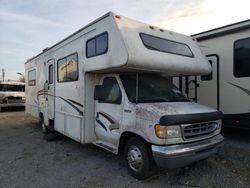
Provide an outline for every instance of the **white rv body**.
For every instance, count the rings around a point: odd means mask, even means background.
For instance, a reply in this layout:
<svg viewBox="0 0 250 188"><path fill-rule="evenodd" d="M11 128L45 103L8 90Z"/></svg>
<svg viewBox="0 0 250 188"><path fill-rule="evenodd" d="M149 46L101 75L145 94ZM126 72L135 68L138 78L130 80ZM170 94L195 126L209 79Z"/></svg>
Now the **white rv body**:
<svg viewBox="0 0 250 188"><path fill-rule="evenodd" d="M223 122L224 126L229 126L245 128L250 128L250 54L250 20L240 22L193 35L192 37L196 38L200 46L202 51L207 57L212 65L213 69L209 77L187 77L188 81L185 83L190 83L187 87L189 96L196 99L197 102L222 111L224 115ZM242 61L246 61L244 65L240 65ZM194 79L194 82L190 81Z"/></svg>
<svg viewBox="0 0 250 188"><path fill-rule="evenodd" d="M172 76L206 74L211 71L211 67L192 38L135 21L112 13L108 13L70 36L27 61L25 67L27 77L26 88L27 101L26 108L27 113L42 119L44 128L48 128L61 133L81 143L93 143L116 154L131 137L137 137L149 143L156 163L161 166L182 166L194 161L207 157L217 152L221 146L223 138L220 134L220 113L211 108L188 101L182 102L171 102L165 101L150 103L139 103L137 95L136 102L131 102L131 96L127 96L128 92L124 85L124 79L129 77L138 81L138 76L146 74L145 78L165 79L173 88L171 81ZM177 124L177 131L179 135L173 138L159 138L155 132L155 125L161 123L174 127L173 122ZM212 129L204 136L202 132L189 139L182 136L181 131L189 128L194 122L201 132L200 126L206 126ZM169 54L148 46L151 40L159 40L163 43L169 43L175 47ZM102 92L105 92L105 83L114 83L106 100L100 98ZM166 152L171 150L170 160L178 158L177 162L173 163L164 159ZM206 150L205 154L194 156L196 151ZM166 146L180 143L185 144L175 148ZM178 95L182 95L178 90L172 89ZM189 148L187 152L183 152L185 147ZM118 99L114 98L118 90ZM173 121L167 121L170 115ZM207 139L206 143L199 141ZM94 94L98 99L99 100L94 100ZM196 144L189 145L192 141ZM99 86L100 92L96 92ZM137 82L137 93L139 91ZM207 151L208 147L212 150ZM191 118L189 122L186 121Z"/></svg>

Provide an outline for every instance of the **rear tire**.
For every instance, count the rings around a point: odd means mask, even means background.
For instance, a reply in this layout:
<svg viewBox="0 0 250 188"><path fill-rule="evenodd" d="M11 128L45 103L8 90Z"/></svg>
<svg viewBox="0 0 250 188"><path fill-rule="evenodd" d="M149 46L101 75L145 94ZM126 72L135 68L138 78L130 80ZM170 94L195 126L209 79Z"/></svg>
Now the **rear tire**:
<svg viewBox="0 0 250 188"><path fill-rule="evenodd" d="M49 133L49 129L48 128L44 123L44 122L43 120L41 124L42 130L42 131L44 134L48 134Z"/></svg>
<svg viewBox="0 0 250 188"><path fill-rule="evenodd" d="M40 117L40 123L42 130L42 131L44 134L48 134L49 132L49 130L47 126L45 125L44 120L43 114L41 112Z"/></svg>
<svg viewBox="0 0 250 188"><path fill-rule="evenodd" d="M125 163L129 173L135 178L139 180L142 180L147 178L151 176L154 165L152 154L150 147L150 145L141 139L136 137L131 137L128 141L125 146L124 155Z"/></svg>
<svg viewBox="0 0 250 188"><path fill-rule="evenodd" d="M50 142L51 141L57 140L58 138L57 134L54 132L48 132L48 133L43 135L43 137L46 141Z"/></svg>

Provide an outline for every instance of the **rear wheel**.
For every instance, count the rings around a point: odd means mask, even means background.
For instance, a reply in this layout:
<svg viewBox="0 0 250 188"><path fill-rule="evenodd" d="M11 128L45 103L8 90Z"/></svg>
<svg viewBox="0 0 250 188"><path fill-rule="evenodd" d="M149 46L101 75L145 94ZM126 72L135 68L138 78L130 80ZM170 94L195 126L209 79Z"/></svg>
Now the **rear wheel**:
<svg viewBox="0 0 250 188"><path fill-rule="evenodd" d="M49 133L49 129L48 128L45 124L43 120L42 119L41 125L43 134L44 133L45 134Z"/></svg>
<svg viewBox="0 0 250 188"><path fill-rule="evenodd" d="M150 148L149 144L144 141L143 140L136 137L133 137L127 141L125 148L124 157L126 165L126 166L130 174L135 178L139 180L142 180L147 178L151 176L154 165Z"/></svg>

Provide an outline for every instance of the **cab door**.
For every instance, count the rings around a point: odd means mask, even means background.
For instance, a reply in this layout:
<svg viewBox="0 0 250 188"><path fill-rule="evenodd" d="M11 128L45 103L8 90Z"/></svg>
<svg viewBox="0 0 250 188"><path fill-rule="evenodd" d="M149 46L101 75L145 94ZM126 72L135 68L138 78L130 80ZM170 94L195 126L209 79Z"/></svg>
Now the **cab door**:
<svg viewBox="0 0 250 188"><path fill-rule="evenodd" d="M46 99L47 101L47 107L48 119L54 120L54 110L55 104L54 106L54 101L55 95L54 97L55 85L55 76L54 72L55 74L54 67L55 61L56 60L52 59L47 62L47 65L48 69L47 67L48 76L47 81L48 79L48 94Z"/></svg>
<svg viewBox="0 0 250 188"><path fill-rule="evenodd" d="M97 137L97 141L96 144L98 144L103 147L109 150L114 150L117 146L120 133L121 124L122 120L122 115L123 109L121 85L118 81L117 77L115 76L106 76L101 79L100 85L102 88L102 94L103 96L101 100L97 100L95 103L95 132Z"/></svg>

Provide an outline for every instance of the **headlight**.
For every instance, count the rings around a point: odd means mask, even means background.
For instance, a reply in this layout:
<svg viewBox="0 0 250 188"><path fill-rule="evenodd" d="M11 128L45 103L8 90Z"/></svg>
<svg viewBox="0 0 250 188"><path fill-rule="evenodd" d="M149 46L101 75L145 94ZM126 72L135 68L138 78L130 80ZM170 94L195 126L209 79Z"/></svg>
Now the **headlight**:
<svg viewBox="0 0 250 188"><path fill-rule="evenodd" d="M155 127L155 132L156 136L163 139L164 138L174 138L181 137L181 131L179 126L163 126L159 124L156 124Z"/></svg>

